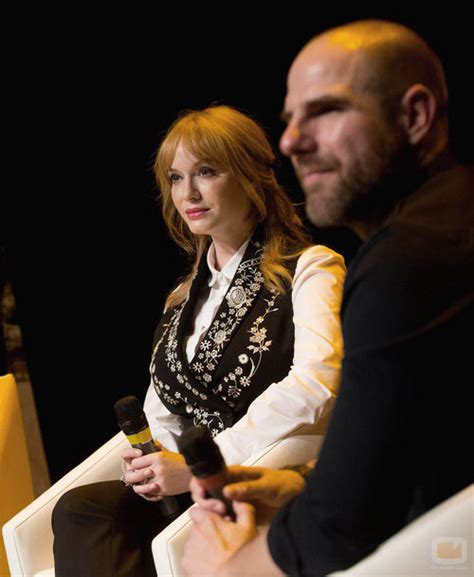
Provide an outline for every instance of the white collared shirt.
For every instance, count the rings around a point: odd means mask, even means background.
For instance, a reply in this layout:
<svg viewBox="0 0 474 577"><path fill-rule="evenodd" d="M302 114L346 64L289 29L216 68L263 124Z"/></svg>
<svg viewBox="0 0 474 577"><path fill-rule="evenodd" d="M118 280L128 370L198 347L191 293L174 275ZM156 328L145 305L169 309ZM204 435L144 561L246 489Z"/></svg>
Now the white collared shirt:
<svg viewBox="0 0 474 577"><path fill-rule="evenodd" d="M215 267L215 254L214 243L209 248L207 254L207 263L211 276L196 304L194 315L193 329L186 341L185 349L188 363L193 359L200 343L210 326L218 309L221 304L241 261L249 242L250 238L244 242L236 253L231 258L219 272Z"/></svg>
<svg viewBox="0 0 474 577"><path fill-rule="evenodd" d="M215 439L221 450L227 464L241 463L276 441L308 425L313 426L326 416L332 407L339 386L343 347L340 316L343 286L346 271L343 257L325 246L317 245L307 249L298 260L292 285L292 299L295 336L293 364L287 376L279 382L273 383L251 403L247 412L237 423L218 434ZM151 382L147 393L144 406L154 437L170 450L177 450L176 439L181 433L180 418L168 411L159 398ZM195 322L196 329L190 339L199 335L196 344L202 335L198 321L200 313L197 311ZM201 311L208 308L203 303Z"/></svg>

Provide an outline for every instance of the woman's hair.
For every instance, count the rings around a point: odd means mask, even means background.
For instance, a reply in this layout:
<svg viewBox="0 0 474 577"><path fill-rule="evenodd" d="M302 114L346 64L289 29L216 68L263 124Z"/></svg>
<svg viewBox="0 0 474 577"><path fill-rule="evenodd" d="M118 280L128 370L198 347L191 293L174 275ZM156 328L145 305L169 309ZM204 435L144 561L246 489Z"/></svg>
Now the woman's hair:
<svg viewBox="0 0 474 577"><path fill-rule="evenodd" d="M198 264L210 241L210 236L193 234L174 206L171 194L170 170L179 144L183 145L188 152L200 160L232 174L252 203L254 224L262 229L265 249L261 265L265 287L285 293L285 281L291 284L291 275L283 261L297 257L311 242L293 205L281 185L277 182L273 168L275 155L264 131L260 125L248 116L229 106L218 105L201 110L185 111L169 128L159 148L154 165L154 171L161 197L163 217L171 236L194 260L193 269L180 285L167 296L166 308L175 306L185 300Z"/></svg>

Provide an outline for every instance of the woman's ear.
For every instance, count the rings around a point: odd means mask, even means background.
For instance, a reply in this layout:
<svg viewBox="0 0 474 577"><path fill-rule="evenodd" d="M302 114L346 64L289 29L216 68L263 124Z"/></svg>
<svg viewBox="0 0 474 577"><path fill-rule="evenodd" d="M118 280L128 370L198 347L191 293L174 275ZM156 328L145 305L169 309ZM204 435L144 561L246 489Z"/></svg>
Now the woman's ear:
<svg viewBox="0 0 474 577"><path fill-rule="evenodd" d="M411 86L405 93L402 99L401 105L402 115L402 122L408 137L409 141L412 145L416 145L420 143L433 126L437 104L436 99L432 91L425 85L418 83Z"/></svg>

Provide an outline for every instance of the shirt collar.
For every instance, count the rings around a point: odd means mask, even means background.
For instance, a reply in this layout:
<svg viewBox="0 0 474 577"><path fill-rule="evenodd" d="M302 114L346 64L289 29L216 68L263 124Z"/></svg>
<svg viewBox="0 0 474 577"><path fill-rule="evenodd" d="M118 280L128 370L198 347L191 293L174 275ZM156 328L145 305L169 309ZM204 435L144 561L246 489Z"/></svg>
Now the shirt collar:
<svg viewBox="0 0 474 577"><path fill-rule="evenodd" d="M215 267L215 252L214 243L211 244L207 252L207 264L211 273L211 277L208 283L209 287L219 286L223 283L229 285L231 282L244 254L250 240L250 236L241 246L238 250L229 260L222 269L220 272Z"/></svg>

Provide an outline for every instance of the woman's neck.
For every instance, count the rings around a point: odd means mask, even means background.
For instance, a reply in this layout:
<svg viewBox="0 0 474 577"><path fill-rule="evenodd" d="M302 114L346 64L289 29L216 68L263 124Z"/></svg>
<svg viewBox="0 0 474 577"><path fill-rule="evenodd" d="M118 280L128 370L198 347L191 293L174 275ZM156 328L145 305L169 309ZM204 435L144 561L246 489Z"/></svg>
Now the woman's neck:
<svg viewBox="0 0 474 577"><path fill-rule="evenodd" d="M213 238L215 262L214 267L220 272L227 263L240 248L250 235L252 231L244 231L242 234L231 240L222 241L221 239Z"/></svg>

